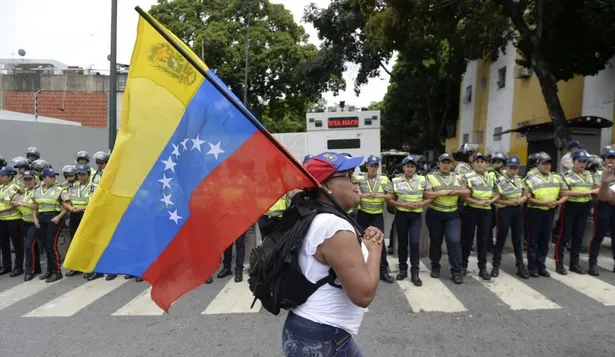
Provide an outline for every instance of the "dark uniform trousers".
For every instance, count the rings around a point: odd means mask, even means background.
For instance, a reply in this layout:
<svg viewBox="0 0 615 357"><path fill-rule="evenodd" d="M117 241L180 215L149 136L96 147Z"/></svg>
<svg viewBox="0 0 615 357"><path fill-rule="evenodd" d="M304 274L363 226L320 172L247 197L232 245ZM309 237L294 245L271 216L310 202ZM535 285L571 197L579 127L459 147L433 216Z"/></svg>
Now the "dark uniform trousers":
<svg viewBox="0 0 615 357"><path fill-rule="evenodd" d="M410 263L412 272L419 272L420 268L420 239L422 223L422 213L412 212L406 212L397 210L395 214L395 226L397 230L398 241L398 254L400 271L407 271L408 267L408 245L410 248Z"/></svg>
<svg viewBox="0 0 615 357"><path fill-rule="evenodd" d="M61 274L61 260L60 253L58 249L58 239L60 235L62 227L62 223L61 221L57 224L50 220L59 214L56 212L45 212L39 214L40 230L39 228L40 235L44 240L47 258L47 271L52 274Z"/></svg>
<svg viewBox="0 0 615 357"><path fill-rule="evenodd" d="M365 230L370 226L372 226L384 232L384 217L382 213L377 214L373 214L367 213L359 209L356 213L356 218L357 222L361 228ZM380 270L381 274L388 272L388 266L386 246L383 241L381 252Z"/></svg>
<svg viewBox="0 0 615 357"><path fill-rule="evenodd" d="M444 238L446 241L449 264L452 273L461 273L461 248L460 231L461 227L459 214L457 211L449 212L442 212L434 209L428 208L426 212L426 223L428 227L430 238L429 252L432 269L436 269L439 271L441 267L440 262L442 251L441 247Z"/></svg>
<svg viewBox="0 0 615 357"><path fill-rule="evenodd" d="M33 222L27 222L21 221L21 229L23 233L24 237L25 245L25 269L24 269L27 274L37 274L42 272L41 264L40 260L39 239L39 230L35 227Z"/></svg>
<svg viewBox="0 0 615 357"><path fill-rule="evenodd" d="M84 213L85 212L79 212L77 213L71 213L70 215L69 228L69 232L71 237L71 241L75 234L83 217Z"/></svg>
<svg viewBox="0 0 615 357"><path fill-rule="evenodd" d="M607 202L601 201L597 201L594 208L594 230L590 244L589 265L597 265L597 260L602 242L606 234L610 231L612 240L615 236L615 206ZM611 248L613 259L615 259L615 245L612 241Z"/></svg>
<svg viewBox="0 0 615 357"><path fill-rule="evenodd" d="M236 269L243 270L244 266L245 252L245 240L246 234L245 232L234 242L236 249L236 255L235 259ZM230 269L232 263L232 259L233 243L224 251L223 258L223 268Z"/></svg>
<svg viewBox="0 0 615 357"><path fill-rule="evenodd" d="M502 254L507 238L509 230L511 231L511 238L517 266L523 265L523 246L522 235L524 227L524 223L525 209L521 206L507 206L496 209L496 243L493 258L493 266L500 266L502 258Z"/></svg>
<svg viewBox="0 0 615 357"><path fill-rule="evenodd" d="M12 269L11 242L13 246L15 254L15 263L14 267L16 270L23 269L24 259L24 243L20 225L21 219L13 219L11 220L0 220L0 248L2 252L2 268Z"/></svg>
<svg viewBox="0 0 615 357"><path fill-rule="evenodd" d="M527 207L527 213L529 237L527 257L528 263L528 270L533 271L538 271L546 268L545 263L549 250L549 246L551 238L552 227L555 213L555 209L551 209L545 210L537 208Z"/></svg>
<svg viewBox="0 0 615 357"><path fill-rule="evenodd" d="M479 269L485 269L487 260L487 249L492 243L491 217L492 213L491 210L477 208L469 206L464 206L463 218L461 222L461 234L462 256L462 268L468 268L468 260L474 243L475 231L476 233L476 238L478 262Z"/></svg>
<svg viewBox="0 0 615 357"><path fill-rule="evenodd" d="M568 202L562 205L560 212L560 224L558 238L555 245L555 258L556 264L560 265L564 264L563 260L567 245L570 241L570 259L569 266L579 265L579 257L581 250L587 223L591 208L591 201L582 203L578 202Z"/></svg>

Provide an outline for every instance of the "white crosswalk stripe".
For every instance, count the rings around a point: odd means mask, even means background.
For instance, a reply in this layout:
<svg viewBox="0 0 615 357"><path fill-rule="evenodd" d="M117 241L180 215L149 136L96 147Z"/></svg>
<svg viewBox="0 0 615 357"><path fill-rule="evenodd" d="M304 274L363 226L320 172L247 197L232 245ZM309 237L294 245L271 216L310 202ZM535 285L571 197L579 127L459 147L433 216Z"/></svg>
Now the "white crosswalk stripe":
<svg viewBox="0 0 615 357"><path fill-rule="evenodd" d="M610 273L603 273L599 278L571 273L565 276L555 273L555 262L551 259L547 259L547 266L553 276L543 285L543 278L524 280L514 275L514 270L508 271L501 270L499 277L484 281L477 276L476 257L470 257L470 270L464 285L454 286L447 275L438 280L429 277L430 269L422 262L420 267L423 286L415 287L408 278L391 284L381 284L384 293L398 299L414 313L471 313L481 304L496 306L514 311L545 311L569 308L574 301L561 299L573 291L580 293L604 306L615 306L615 287ZM92 310L104 301L112 303L113 309L104 314L116 317L161 316L165 313L150 299L151 289L144 283L137 284L132 280L117 279L110 281L100 279L75 285L81 281L68 278L49 284L37 279L24 283L2 276L0 280L0 320L3 314L16 314L28 319L57 317L66 318ZM203 285L197 296L206 291L206 298L179 300L179 304L187 300L190 305L182 307L179 311L192 311L203 316L224 314L265 313L259 301L251 308L253 297L248 287L247 279L237 284L232 278L228 280L220 280L211 285ZM612 270L612 260L602 255L599 260L605 269ZM394 276L398 271L397 258L387 257ZM483 289L489 294L467 294L470 289ZM369 308L378 311L379 298ZM481 301L470 301L478 296ZM557 303L551 299L557 298Z"/></svg>
<svg viewBox="0 0 615 357"><path fill-rule="evenodd" d="M551 277L573 289L578 291L589 297L594 299L605 305L610 306L615 305L615 286L609 284L597 278L587 275L579 275L571 272L567 275L561 275L555 272L556 266L555 261L547 257L546 264L547 269L551 271Z"/></svg>
<svg viewBox="0 0 615 357"><path fill-rule="evenodd" d="M468 274L471 274L473 278L479 282L493 293L513 310L536 310L559 309L561 307L518 279L508 274L502 270L500 270L499 276L488 281L484 280L478 276L477 259L473 256L469 258L468 270ZM491 272L492 264L488 264L489 273ZM475 271L473 267L477 267Z"/></svg>
<svg viewBox="0 0 615 357"><path fill-rule="evenodd" d="M151 286L144 291L127 304L112 314L114 316L158 316L163 314L164 312L159 306L155 304L151 297Z"/></svg>
<svg viewBox="0 0 615 357"><path fill-rule="evenodd" d="M66 317L71 316L80 311L95 301L109 293L127 282L127 280L119 279L108 281L102 279L99 279L83 284L67 293L36 309L23 316L26 317Z"/></svg>
<svg viewBox="0 0 615 357"><path fill-rule="evenodd" d="M208 315L214 314L235 313L256 313L260 311L261 307L260 301L256 302L253 308L250 308L253 298L253 296L248 286L247 279L239 283L235 283L232 278L202 313Z"/></svg>
<svg viewBox="0 0 615 357"><path fill-rule="evenodd" d="M458 300L450 289L448 289L442 281L438 279L426 278L428 279L421 279L423 283L422 287L417 287L407 279L397 281L397 285L401 288L413 312L460 312L467 311L463 304ZM428 275L432 272L421 261L420 266L420 270L424 275ZM390 267L398 267L398 261L391 256L387 258Z"/></svg>

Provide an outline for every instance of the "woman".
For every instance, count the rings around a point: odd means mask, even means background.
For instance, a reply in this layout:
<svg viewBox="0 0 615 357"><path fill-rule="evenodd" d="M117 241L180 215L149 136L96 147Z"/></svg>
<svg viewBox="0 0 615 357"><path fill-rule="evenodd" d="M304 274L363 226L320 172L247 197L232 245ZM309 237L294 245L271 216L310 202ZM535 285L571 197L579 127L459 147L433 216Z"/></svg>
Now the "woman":
<svg viewBox="0 0 615 357"><path fill-rule="evenodd" d="M34 171L24 171L22 174L23 188L22 192L16 199L14 204L21 213L21 230L25 244L25 272L24 281L28 281L32 280L34 276L41 273L41 267L39 245L39 231L34 225L33 211L37 206L33 200L34 191L36 186L35 175Z"/></svg>
<svg viewBox="0 0 615 357"><path fill-rule="evenodd" d="M380 277L380 261L383 236L382 232L372 227L368 228L360 245L357 242L356 231L348 221L333 214L321 213L314 219L303 241L299 254L299 265L306 278L313 283L327 276L331 267L335 272L344 289L325 284L321 287L303 304L289 312L282 332L282 343L285 355L289 357L308 356L354 356L359 357L363 355L352 336L357 334L366 308L374 298ZM349 158L339 154L328 152L316 156L307 162L306 169L338 203L345 211L359 204L358 188L352 177L352 171L364 161L362 157ZM331 206L330 200L319 190L313 190L308 195L323 204Z"/></svg>

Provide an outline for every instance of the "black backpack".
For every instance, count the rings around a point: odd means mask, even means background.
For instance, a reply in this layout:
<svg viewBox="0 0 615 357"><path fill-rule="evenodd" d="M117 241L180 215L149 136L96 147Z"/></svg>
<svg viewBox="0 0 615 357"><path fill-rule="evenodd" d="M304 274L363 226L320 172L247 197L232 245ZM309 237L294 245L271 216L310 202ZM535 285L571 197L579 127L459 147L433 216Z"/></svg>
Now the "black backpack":
<svg viewBox="0 0 615 357"><path fill-rule="evenodd" d="M293 199L291 205L284 213L281 220L271 223L265 230L263 239L261 244L252 250L250 257L250 268L248 281L249 287L255 297L251 309L257 300L261 301L263 307L274 315L278 315L281 309L290 309L298 306L306 302L308 298L322 286L327 283L337 288L343 288L335 282L337 276L332 268L328 275L314 284L307 279L302 272L298 263L298 252L301 247L305 236L312 222L317 215L323 213L329 213L334 214L346 220L343 214L335 208L306 199L303 193L298 193Z"/></svg>

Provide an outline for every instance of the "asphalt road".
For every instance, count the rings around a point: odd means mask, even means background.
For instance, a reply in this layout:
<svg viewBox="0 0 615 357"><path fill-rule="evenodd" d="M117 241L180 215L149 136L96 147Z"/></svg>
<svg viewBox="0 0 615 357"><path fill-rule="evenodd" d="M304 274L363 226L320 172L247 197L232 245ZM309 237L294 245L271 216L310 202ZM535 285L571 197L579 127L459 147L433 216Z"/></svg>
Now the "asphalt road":
<svg viewBox="0 0 615 357"><path fill-rule="evenodd" d="M366 313L357 340L366 356L503 356L612 357L615 353L613 330L615 318L615 274L611 272L614 263L605 250L601 263L604 267L599 278L573 275L523 280L516 277L512 257L505 256L504 275L486 284L469 275L462 286L454 285L446 273L440 280L430 278L427 270L422 272L423 288L416 288L407 283L381 284L376 298ZM0 357L44 356L86 356L91 357L114 356L204 356L227 357L250 356L281 356L280 338L285 312L276 317L263 310L249 310L251 299L246 285L233 283L229 278L219 279L190 293L173 305L169 315L164 315L146 298L148 284L119 278L111 282L101 279L87 283L80 276L68 278L53 284L40 283L37 278L27 285L22 279L2 276L0 280Z"/></svg>

